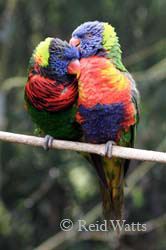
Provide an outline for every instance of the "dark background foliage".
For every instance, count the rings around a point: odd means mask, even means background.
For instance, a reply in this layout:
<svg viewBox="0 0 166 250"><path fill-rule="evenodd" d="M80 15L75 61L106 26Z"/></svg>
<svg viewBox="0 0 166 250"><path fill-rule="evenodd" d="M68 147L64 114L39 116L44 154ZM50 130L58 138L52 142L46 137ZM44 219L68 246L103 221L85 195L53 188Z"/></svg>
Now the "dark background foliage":
<svg viewBox="0 0 166 250"><path fill-rule="evenodd" d="M165 113L166 105L165 64L164 60L166 39L165 34L165 28L166 18L165 14L166 2L162 0L142 0L138 1L126 0L98 0L94 1L84 0L45 0L41 1L25 0L0 0L0 129L18 133L33 134L33 125L30 118L23 108L23 90L26 82L28 62L34 48L41 40L48 36L59 37L68 41L74 28L86 20L97 20L110 22L115 27L119 37L123 52L124 63L137 81L141 96L141 116L136 145L137 147L155 150L166 150L166 117ZM100 200L97 178L93 169L84 158L76 153L57 151L44 152L42 149L19 145L0 143L0 249L11 250L28 250L32 249L60 231L59 224L62 219L69 218L75 221L96 206ZM125 205L125 217L128 223L136 222L145 223L159 217L163 218L166 206L165 189L165 170L163 164L154 164L142 177L126 198ZM164 250L166 245L163 226L154 227L154 230L143 234L126 235L122 237L118 246L112 242L90 237L86 240L81 238L70 242L64 242L61 247L56 249L80 250L85 249L125 249L139 249ZM133 162L129 172L134 175L134 171L140 169L139 176L145 171L138 162ZM103 220L101 213L96 214L96 219Z"/></svg>

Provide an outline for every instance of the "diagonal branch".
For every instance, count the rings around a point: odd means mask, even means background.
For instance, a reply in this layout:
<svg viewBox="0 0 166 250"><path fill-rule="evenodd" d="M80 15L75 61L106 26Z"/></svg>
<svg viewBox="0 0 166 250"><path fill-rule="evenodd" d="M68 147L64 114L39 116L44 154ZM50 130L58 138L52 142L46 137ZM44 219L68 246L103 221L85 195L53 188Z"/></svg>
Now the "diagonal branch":
<svg viewBox="0 0 166 250"><path fill-rule="evenodd" d="M131 159L149 161L155 162L166 163L166 153L147 150L137 149L118 146L114 145L112 150L112 154L113 156L122 158L127 159ZM92 153L102 155L100 156L105 156L105 144L95 145L93 144L76 142L59 140L54 140L52 146L53 149L62 149L75 151ZM44 139L40 137L39 137L17 134L6 132L0 131L0 140L13 143L23 144L30 145L38 147L42 147L43 145Z"/></svg>

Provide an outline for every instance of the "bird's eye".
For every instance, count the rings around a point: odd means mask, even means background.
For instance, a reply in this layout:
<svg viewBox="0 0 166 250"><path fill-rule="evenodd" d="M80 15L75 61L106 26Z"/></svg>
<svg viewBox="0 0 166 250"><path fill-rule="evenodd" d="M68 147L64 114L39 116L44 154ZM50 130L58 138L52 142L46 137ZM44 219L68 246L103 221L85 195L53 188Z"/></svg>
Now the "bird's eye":
<svg viewBox="0 0 166 250"><path fill-rule="evenodd" d="M63 61L64 57L63 55L59 55L58 57L61 61L62 59Z"/></svg>
<svg viewBox="0 0 166 250"><path fill-rule="evenodd" d="M87 35L86 33L84 37L87 39L92 38L94 36L90 33L87 33Z"/></svg>

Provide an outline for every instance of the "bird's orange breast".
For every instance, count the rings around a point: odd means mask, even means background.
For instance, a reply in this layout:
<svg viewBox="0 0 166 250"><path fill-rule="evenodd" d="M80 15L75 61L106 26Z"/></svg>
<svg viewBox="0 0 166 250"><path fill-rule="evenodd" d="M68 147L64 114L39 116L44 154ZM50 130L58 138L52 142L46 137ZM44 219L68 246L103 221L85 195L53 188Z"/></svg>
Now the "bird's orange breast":
<svg viewBox="0 0 166 250"><path fill-rule="evenodd" d="M134 106L132 102L131 89L131 85L130 81L121 71L117 69L114 65L109 59L102 57L92 56L94 57L85 58L81 59L81 73L79 83L79 96L78 105L81 105L86 108L90 108L94 107L99 104L102 105L110 105L123 104L124 110L124 120L120 122L126 130L127 128L135 123L135 115L136 111ZM84 119L78 115L79 119Z"/></svg>

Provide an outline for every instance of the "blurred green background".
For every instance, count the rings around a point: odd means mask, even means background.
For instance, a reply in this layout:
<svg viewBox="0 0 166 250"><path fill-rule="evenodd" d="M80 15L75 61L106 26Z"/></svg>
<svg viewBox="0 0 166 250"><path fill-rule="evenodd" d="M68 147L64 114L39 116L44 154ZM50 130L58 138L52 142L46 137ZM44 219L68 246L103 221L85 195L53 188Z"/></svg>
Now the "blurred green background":
<svg viewBox="0 0 166 250"><path fill-rule="evenodd" d="M103 220L102 214L99 207L100 197L97 178L94 170L83 157L74 152L58 151L45 152L41 149L28 146L5 143L0 143L0 250L31 250L38 246L37 250L51 250L55 249L74 250L96 250L121 249L126 250L139 249L162 250L166 249L165 227L164 225L166 206L165 186L166 182L165 170L163 164L154 164L133 162L128 175L127 183L124 215L129 225L133 222L149 223L148 231L143 234L136 232L132 234L126 233L117 242L116 237L101 234L103 232L74 234L66 238L58 225L63 218L70 218L75 222L80 218L86 217L89 222L93 223L99 220ZM28 62L34 48L41 40L48 36L59 37L68 41L73 30L84 21L95 20L110 22L115 27L119 37L123 52L123 61L136 80L141 94L141 120L139 126L136 147L140 148L166 151L166 63L165 59L166 51L166 37L165 33L166 19L166 0L142 0L138 1L126 0L98 0L94 1L84 0L35 0L0 0L0 130L33 135L33 125L23 106L23 92L26 81ZM43 242L47 243L41 248Z"/></svg>

